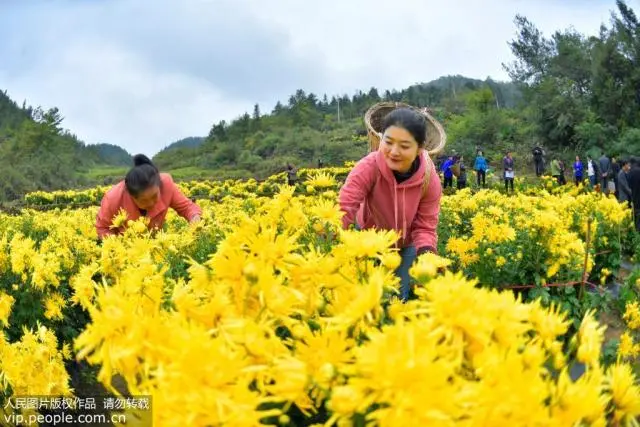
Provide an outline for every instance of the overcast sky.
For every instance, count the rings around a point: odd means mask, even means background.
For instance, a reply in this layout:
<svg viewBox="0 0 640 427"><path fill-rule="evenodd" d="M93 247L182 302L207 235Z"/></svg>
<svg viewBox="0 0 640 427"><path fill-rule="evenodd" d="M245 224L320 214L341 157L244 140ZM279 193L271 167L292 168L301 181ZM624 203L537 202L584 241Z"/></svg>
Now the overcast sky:
<svg viewBox="0 0 640 427"><path fill-rule="evenodd" d="M214 122L233 119L259 103L264 113L270 111L277 100L285 101L298 87L319 94L353 94L356 90L404 88L414 83L430 81L442 75L457 74L478 78L508 79L500 64L513 60L507 44L515 35L514 17L518 12L530 18L545 34L572 26L583 33L596 34L601 23L608 23L615 0L391 0L105 0L0 0L0 87L18 102L47 108L57 106L65 118L63 125L87 143L107 142L119 145L131 152L152 155L170 143L186 136L205 136ZM626 2L637 11L640 7L638 0Z"/></svg>

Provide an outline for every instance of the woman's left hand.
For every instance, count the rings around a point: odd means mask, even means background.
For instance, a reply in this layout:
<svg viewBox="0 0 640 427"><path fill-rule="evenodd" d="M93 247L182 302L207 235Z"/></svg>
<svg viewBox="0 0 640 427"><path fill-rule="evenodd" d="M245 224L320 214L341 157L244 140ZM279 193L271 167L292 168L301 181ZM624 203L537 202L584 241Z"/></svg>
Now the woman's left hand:
<svg viewBox="0 0 640 427"><path fill-rule="evenodd" d="M423 247L422 247L417 250L417 256L419 256L425 253L430 252L436 254L437 254L434 248L430 246L425 246Z"/></svg>
<svg viewBox="0 0 640 427"><path fill-rule="evenodd" d="M200 215L194 215L196 216L192 217L189 223L190 228L195 231L198 230L202 229L203 224L201 223L203 222Z"/></svg>

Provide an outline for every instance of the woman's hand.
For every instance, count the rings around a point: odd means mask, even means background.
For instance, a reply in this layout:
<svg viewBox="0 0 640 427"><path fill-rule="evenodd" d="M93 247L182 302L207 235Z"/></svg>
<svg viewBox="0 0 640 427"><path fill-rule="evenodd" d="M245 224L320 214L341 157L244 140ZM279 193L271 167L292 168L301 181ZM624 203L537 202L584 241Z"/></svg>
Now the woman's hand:
<svg viewBox="0 0 640 427"><path fill-rule="evenodd" d="M201 230L203 226L203 222L200 215L196 215L189 220L189 225L192 231L197 231Z"/></svg>
<svg viewBox="0 0 640 427"><path fill-rule="evenodd" d="M425 246L420 248L419 248L416 255L419 256L425 253L430 252L436 254L437 254L435 249L433 247L429 246Z"/></svg>

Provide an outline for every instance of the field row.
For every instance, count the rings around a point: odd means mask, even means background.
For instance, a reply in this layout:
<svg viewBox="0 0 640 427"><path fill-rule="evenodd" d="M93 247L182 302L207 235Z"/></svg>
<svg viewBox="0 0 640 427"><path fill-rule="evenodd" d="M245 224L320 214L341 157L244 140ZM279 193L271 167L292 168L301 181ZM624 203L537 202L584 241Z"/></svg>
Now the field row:
<svg viewBox="0 0 640 427"><path fill-rule="evenodd" d="M615 419L624 424L640 413L640 396L630 364L607 362L602 349L605 334L597 319L601 309L609 307L604 286L616 276L622 256L634 253L635 235L631 230L630 212L613 199L567 187L556 194L533 188L511 197L492 190L473 193L468 189L443 197L439 230L439 255L422 255L411 270L418 298L402 305L397 298L398 281L393 272L400 258L392 248L395 233L343 231L336 201L339 180L328 170L318 172L296 188L278 185L279 176L262 184L246 182L242 193L216 201L202 199L203 221L191 226L171 211L165 229L152 237L142 222L131 223L125 235L98 243L93 225L98 207L46 212L27 210L16 216L0 214L0 322L5 332L0 344L0 368L4 381L4 396L71 394L70 359L96 366L95 380L115 395L112 381L117 375L132 395L153 395L154 425L312 425L318 423L364 425L365 420L378 425L573 425L581 421L589 425L604 425ZM587 365L587 373L573 383L568 370L576 361ZM211 183L193 183L190 195L221 188ZM638 299L631 277L621 303ZM581 293L581 286L545 286L554 283L585 282L590 284ZM502 288L517 284L533 286L517 293ZM273 193L261 197L259 188L273 185ZM75 392L83 393L90 384L78 383ZM633 339L623 349L633 356ZM240 183L233 183L225 191L236 192Z"/></svg>

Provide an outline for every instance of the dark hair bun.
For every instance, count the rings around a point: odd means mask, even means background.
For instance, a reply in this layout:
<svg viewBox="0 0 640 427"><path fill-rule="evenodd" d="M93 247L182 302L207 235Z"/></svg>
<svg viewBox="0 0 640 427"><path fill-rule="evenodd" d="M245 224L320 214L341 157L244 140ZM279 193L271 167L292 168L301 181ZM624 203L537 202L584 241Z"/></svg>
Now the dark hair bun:
<svg viewBox="0 0 640 427"><path fill-rule="evenodd" d="M137 154L133 156L134 167L135 166L139 166L145 164L153 165L152 161L145 155L143 154Z"/></svg>

